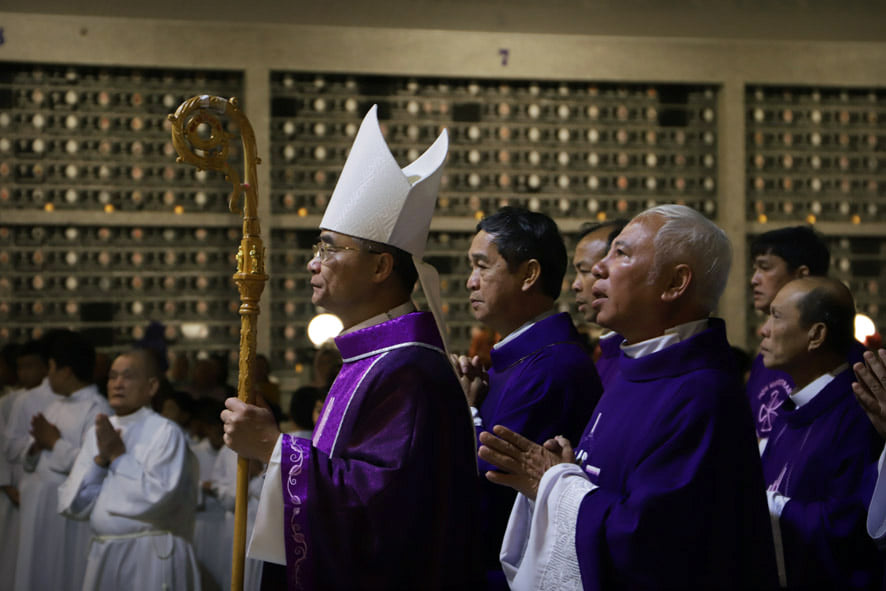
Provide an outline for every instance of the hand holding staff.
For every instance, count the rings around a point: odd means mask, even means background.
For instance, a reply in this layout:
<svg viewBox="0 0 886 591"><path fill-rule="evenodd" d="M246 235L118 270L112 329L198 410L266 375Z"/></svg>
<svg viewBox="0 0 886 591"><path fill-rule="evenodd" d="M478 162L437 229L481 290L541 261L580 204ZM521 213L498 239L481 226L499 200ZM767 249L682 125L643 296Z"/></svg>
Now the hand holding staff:
<svg viewBox="0 0 886 591"><path fill-rule="evenodd" d="M238 213L241 194L245 192L243 235L237 254L237 270L233 278L239 290L241 302L239 313L241 317L238 398L245 403L251 403L252 381L251 369L256 355L257 320L260 296L268 277L264 270L265 251L260 236L260 226L257 211L258 191L256 173L257 158L255 138L251 125L245 115L241 112L236 98L226 99L216 96L200 95L186 100L169 119L172 123L172 142L179 156L177 161L189 163L201 169L221 170L233 187L229 206L232 213ZM245 557L249 460L240 456L238 463L232 572L232 590L242 591ZM226 131L218 116L226 116L239 130L244 152L244 182L240 182L239 174L227 161L232 134Z"/></svg>

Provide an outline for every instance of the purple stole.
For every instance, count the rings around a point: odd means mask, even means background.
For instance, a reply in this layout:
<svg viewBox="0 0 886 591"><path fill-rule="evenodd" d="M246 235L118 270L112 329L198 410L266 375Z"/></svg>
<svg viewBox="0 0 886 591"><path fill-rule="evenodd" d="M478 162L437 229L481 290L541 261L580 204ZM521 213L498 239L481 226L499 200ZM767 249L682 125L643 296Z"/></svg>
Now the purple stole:
<svg viewBox="0 0 886 591"><path fill-rule="evenodd" d="M620 334L612 334L604 338L602 338L597 342L600 349L600 355L596 362L596 368L603 386L604 391L613 378L618 369L618 362L621 352L620 346L624 339Z"/></svg>

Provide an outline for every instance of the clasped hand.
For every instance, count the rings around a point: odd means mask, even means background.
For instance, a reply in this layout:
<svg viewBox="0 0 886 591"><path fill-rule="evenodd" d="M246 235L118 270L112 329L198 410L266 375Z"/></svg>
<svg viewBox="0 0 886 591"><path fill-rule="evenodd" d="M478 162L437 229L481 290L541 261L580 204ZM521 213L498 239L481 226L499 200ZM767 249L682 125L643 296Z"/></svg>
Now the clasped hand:
<svg viewBox="0 0 886 591"><path fill-rule="evenodd" d="M882 437L886 438L886 350L880 349L876 352L868 351L863 354L864 362L859 362L852 366L858 380L852 384L853 391L859 403L866 412L874 427Z"/></svg>
<svg viewBox="0 0 886 591"><path fill-rule="evenodd" d="M459 356L451 353L450 359L458 377L460 383L470 406L475 407L479 406L487 394L489 381L487 372L483 369L478 355L471 358L464 355Z"/></svg>
<svg viewBox="0 0 886 591"><path fill-rule="evenodd" d="M479 437L481 445L477 453L481 459L503 470L503 472L487 471L486 478L491 482L513 488L530 499L535 500L540 482L545 472L555 465L563 463L574 463L574 452L570 442L564 437L560 436L547 440L542 446L501 425L496 425L491 432L482 432Z"/></svg>
<svg viewBox="0 0 886 591"><path fill-rule="evenodd" d="M61 438L61 434L58 428L53 424L48 421L42 413L38 413L31 419L31 428L30 432L35 441L34 446L39 450L44 450L51 451L54 447L55 443Z"/></svg>
<svg viewBox="0 0 886 591"><path fill-rule="evenodd" d="M121 430L114 428L107 415L100 413L96 416L95 423L95 428L97 447L98 453L94 459L97 464L104 467L108 466L115 460L126 452L126 448L121 436Z"/></svg>

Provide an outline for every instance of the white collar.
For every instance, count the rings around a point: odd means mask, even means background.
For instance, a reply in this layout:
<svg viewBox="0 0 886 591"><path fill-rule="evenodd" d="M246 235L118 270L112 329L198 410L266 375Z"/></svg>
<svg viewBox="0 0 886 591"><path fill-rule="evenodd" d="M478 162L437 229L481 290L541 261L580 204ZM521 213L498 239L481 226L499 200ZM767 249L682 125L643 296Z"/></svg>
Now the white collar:
<svg viewBox="0 0 886 591"><path fill-rule="evenodd" d="M122 427L127 426L140 421L149 413L154 412L147 406L143 406L133 412L123 416L117 415L112 416L114 426Z"/></svg>
<svg viewBox="0 0 886 591"><path fill-rule="evenodd" d="M528 330L536 323L557 313L556 309L553 308L546 311L531 319L509 334L504 338L493 346L493 349L500 347L515 339Z"/></svg>
<svg viewBox="0 0 886 591"><path fill-rule="evenodd" d="M634 358L640 358L660 351L683 340L688 339L704 330L708 327L708 318L704 318L699 320L687 322L665 330L664 334L630 345L622 343L621 346L622 351L629 357Z"/></svg>
<svg viewBox="0 0 886 591"><path fill-rule="evenodd" d="M379 314L361 322L341 332L340 334L347 334L355 331L382 323L412 312L416 309L413 301L408 301L393 308L386 312Z"/></svg>
<svg viewBox="0 0 886 591"><path fill-rule="evenodd" d="M79 400L86 397L94 394L95 395L100 396L97 385L93 384L90 384L80 389L75 391L68 396L58 395L62 398L67 401Z"/></svg>
<svg viewBox="0 0 886 591"><path fill-rule="evenodd" d="M798 409L812 400L839 374L848 368L848 363L843 363L835 369L820 376L796 392L790 394L790 400L793 401Z"/></svg>

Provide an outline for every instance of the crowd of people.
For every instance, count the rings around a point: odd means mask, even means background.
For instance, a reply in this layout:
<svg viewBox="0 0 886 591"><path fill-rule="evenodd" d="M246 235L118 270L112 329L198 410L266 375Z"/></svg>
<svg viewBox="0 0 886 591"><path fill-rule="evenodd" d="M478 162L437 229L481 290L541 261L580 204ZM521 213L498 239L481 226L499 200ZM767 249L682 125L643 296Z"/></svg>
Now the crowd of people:
<svg viewBox="0 0 886 591"><path fill-rule="evenodd" d="M51 329L42 339L3 346L3 394L0 399L0 533L4 540L0 557L0 577L4 588L19 590L58 589L188 589L230 589L237 455L223 443L222 403L229 391L218 358L197 359L190 370L187 356L176 355L168 371L165 350L141 342L114 358L105 372L91 343L78 332ZM291 396L288 416L269 402L284 427L309 435L325 395L324 387L303 386ZM249 527L254 518L263 467L254 462L250 467ZM259 561L246 562L245 589L259 590L262 571ZM278 386L265 376L256 382L256 396L262 396ZM96 384L97 375L105 374L103 389ZM256 366L268 361L261 355Z"/></svg>
<svg viewBox="0 0 886 591"><path fill-rule="evenodd" d="M5 362L17 388L1 397L0 534L19 543L3 545L0 576L19 589L208 589L229 587L236 455L250 459L247 589L433 590L804 589L884 589L882 541L886 539L886 479L878 478L886 436L886 350L872 351L854 339L855 301L846 285L828 276L830 255L823 237L807 226L781 228L755 236L751 246L750 300L765 319L747 368L728 340L720 302L734 255L727 235L703 214L683 205L657 205L631 218L584 226L572 257L572 294L582 319L597 337L590 341L561 309L569 256L555 221L537 212L508 206L480 220L468 251L467 299L488 345L469 352L449 351L440 304L438 276L422 258L449 142L445 130L420 158L401 169L390 154L373 107L364 119L326 210L308 268L314 304L340 316L345 330L316 356L324 377L294 393L287 423L281 424L280 395L264 358L256 362L256 390L268 404L247 404L233 397L217 360L198 361L189 373L182 358L157 356L147 342L111 360L104 397L95 386L95 353L81 335L53 330L40 342L25 343ZM411 296L419 282L430 310L417 311Z"/></svg>

